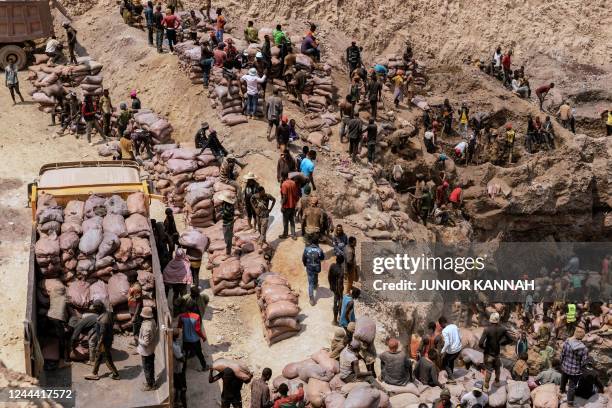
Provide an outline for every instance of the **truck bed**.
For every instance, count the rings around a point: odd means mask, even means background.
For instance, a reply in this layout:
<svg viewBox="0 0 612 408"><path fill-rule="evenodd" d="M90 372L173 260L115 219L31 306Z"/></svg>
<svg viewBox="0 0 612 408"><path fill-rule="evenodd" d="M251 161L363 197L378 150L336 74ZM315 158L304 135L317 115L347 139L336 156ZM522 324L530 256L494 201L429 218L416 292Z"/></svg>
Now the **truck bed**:
<svg viewBox="0 0 612 408"><path fill-rule="evenodd" d="M116 402L121 401L121 406L138 407L152 407L159 406L168 395L160 395L166 381L164 363L160 357L156 355L155 369L158 388L154 391L143 393L140 389L145 381L140 354L134 354L136 349L128 344L132 336L117 335L114 340L112 353L114 362L122 379L117 381L110 378L110 370L102 363L99 373L102 379L95 381L85 380L84 376L92 373L92 366L79 362L73 362L70 367L53 371L44 371L40 378L41 387L56 387L71 388L75 393L76 398L71 405L63 403L65 407L77 407L106 408L110 406L118 406Z"/></svg>

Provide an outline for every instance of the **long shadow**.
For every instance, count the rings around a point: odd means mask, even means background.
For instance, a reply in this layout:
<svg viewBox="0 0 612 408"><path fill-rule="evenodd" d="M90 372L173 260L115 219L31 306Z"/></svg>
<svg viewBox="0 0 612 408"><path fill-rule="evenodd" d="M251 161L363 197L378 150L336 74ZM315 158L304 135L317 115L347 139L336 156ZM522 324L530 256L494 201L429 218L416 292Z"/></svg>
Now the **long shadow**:
<svg viewBox="0 0 612 408"><path fill-rule="evenodd" d="M141 365L128 365L123 368L124 369L119 370L119 372L121 379L131 379L138 378L141 374L143 370ZM110 373L106 373L105 376L110 376Z"/></svg>
<svg viewBox="0 0 612 408"><path fill-rule="evenodd" d="M329 288L319 286L316 292L316 295L315 300L329 298L333 297L333 294Z"/></svg>

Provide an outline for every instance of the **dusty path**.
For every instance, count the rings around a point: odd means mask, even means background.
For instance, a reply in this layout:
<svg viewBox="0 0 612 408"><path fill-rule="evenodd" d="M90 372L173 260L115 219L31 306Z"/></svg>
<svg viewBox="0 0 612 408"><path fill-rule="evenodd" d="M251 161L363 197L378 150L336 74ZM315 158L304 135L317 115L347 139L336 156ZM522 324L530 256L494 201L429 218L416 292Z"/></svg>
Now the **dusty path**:
<svg viewBox="0 0 612 408"><path fill-rule="evenodd" d="M23 358L23 322L25 314L28 260L31 226L31 211L26 207L27 199L27 184L35 179L41 166L45 164L59 161L92 160L98 159L95 149L82 140L76 140L71 136L53 139L52 135L57 128L50 127L50 117L37 109L37 104L28 103L30 86L25 79L26 73L20 73L22 93L26 98L26 103L13 106L7 89L3 86L0 92L0 121L3 125L0 146L0 188L2 192L0 196L0 287L3 291L0 301L2 316L0 320L0 358L9 368L23 372L25 365Z"/></svg>

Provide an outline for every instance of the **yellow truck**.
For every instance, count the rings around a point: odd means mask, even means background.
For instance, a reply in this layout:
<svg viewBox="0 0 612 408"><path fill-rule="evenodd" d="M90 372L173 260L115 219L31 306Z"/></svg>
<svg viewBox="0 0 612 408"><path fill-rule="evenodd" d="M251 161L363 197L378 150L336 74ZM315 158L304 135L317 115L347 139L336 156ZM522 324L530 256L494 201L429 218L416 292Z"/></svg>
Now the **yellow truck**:
<svg viewBox="0 0 612 408"><path fill-rule="evenodd" d="M141 358L127 345L132 336L116 336L113 345L113 356L122 379L114 382L109 377L96 381L87 381L83 377L91 372L91 367L82 363L73 363L70 367L51 371L43 370L43 359L41 351L41 339L37 334L38 307L37 302L37 284L41 277L34 250L38 235L36 221L36 206L39 195L45 193L54 196L59 205L65 205L69 200L79 199L84 201L92 194L107 196L116 194L126 198L130 193L141 192L148 196L147 205L156 197L150 193L150 186L146 180L141 180L138 164L132 161L94 161L90 162L72 162L48 164L40 169L38 181L28 186L29 201L32 208L32 230L28 277L27 302L24 329L25 366L28 374L38 378L42 387L61 387L73 390L75 398L68 406L95 408L112 406L125 408L148 407L172 407L173 356L172 347L171 316L165 291L154 235L152 229L150 234L151 258L155 280L156 319L159 327L159 342L155 351L155 370L158 386L155 391L140 392L144 378L141 367ZM101 374L107 369L102 365Z"/></svg>

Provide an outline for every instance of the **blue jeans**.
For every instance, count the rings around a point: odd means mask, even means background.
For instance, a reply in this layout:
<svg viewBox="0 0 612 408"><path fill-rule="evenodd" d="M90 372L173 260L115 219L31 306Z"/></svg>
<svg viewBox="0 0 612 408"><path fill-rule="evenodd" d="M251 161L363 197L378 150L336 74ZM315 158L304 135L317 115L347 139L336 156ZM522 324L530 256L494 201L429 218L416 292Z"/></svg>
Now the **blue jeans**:
<svg viewBox="0 0 612 408"><path fill-rule="evenodd" d="M255 114L257 110L258 94L253 95L247 94L247 107L246 111L247 115L255 115Z"/></svg>
<svg viewBox="0 0 612 408"><path fill-rule="evenodd" d="M217 29L215 33L216 38L219 43L223 42L223 38L224 30L222 29Z"/></svg>
<svg viewBox="0 0 612 408"><path fill-rule="evenodd" d="M308 285L308 294L310 298L314 298L314 292L318 287L318 274L317 272L313 272L307 271Z"/></svg>

